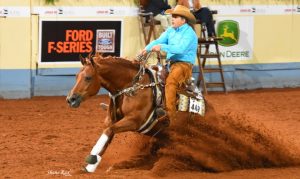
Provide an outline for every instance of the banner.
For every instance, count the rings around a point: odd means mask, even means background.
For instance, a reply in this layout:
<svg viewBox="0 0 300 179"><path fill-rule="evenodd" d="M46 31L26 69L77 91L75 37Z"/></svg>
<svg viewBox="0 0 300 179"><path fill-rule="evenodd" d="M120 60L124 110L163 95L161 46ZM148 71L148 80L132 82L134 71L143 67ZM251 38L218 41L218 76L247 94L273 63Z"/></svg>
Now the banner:
<svg viewBox="0 0 300 179"><path fill-rule="evenodd" d="M224 39L219 42L219 48L222 60L253 60L254 38L254 26L253 17L249 16L243 17L216 17L216 32L218 37L222 37ZM216 53L215 49L211 48L211 53Z"/></svg>
<svg viewBox="0 0 300 179"><path fill-rule="evenodd" d="M40 23L40 63L47 63L51 62L55 63L64 62L79 62L79 55L86 56L90 53L94 53L97 52L101 53L105 56L109 55L114 56L120 56L121 44L121 35L122 25L121 21L61 21L63 20L56 21L42 20Z"/></svg>

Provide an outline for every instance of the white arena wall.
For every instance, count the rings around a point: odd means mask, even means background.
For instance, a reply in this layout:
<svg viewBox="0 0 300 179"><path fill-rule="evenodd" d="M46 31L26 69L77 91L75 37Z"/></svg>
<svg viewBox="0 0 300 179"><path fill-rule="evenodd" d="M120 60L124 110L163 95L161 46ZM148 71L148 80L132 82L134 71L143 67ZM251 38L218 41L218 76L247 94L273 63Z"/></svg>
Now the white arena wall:
<svg viewBox="0 0 300 179"><path fill-rule="evenodd" d="M64 0L55 1L55 5L45 4L43 0L1 0L0 5L0 98L14 99L19 98L29 98L33 96L47 96L66 95L75 82L75 75L81 66L77 58L72 58L74 54L67 50L60 52L51 56L43 53L45 39L55 38L56 29L55 24L67 24L84 29L85 24L99 22L101 29L102 23L105 28L111 28L106 22L119 22L120 26L113 26L118 36L118 48L115 53L123 57L133 58L145 47L138 16L138 8L134 0L103 0L99 1L85 0L80 1ZM229 91L266 88L300 87L300 52L299 48L300 36L300 8L299 1L293 0L279 0L259 1L241 0L239 4L234 1L207 1L201 1L202 5L219 11L215 17L217 30L223 22L235 22L239 26L234 30L238 35L238 41L233 45L220 45L225 76L226 86ZM218 76L213 74L205 76L208 80L218 78ZM63 43L68 43L67 35L60 38ZM60 61L60 57L67 58L72 56L68 61ZM194 76L198 77L198 69L195 65ZM43 27L48 23L53 30ZM209 65L215 65L216 61L210 60ZM57 26L57 31L65 27ZM76 57L80 51L76 51ZM77 21L81 23L72 23Z"/></svg>

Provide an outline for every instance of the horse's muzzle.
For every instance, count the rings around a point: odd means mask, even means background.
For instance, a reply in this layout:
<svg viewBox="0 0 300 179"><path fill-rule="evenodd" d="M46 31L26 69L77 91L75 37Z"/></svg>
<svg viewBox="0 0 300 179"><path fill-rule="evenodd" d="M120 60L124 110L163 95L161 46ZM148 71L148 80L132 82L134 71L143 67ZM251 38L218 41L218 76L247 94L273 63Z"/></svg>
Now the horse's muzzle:
<svg viewBox="0 0 300 179"><path fill-rule="evenodd" d="M70 107L76 108L80 106L81 100L82 99L80 95L78 94L72 94L71 96L67 96L66 100Z"/></svg>

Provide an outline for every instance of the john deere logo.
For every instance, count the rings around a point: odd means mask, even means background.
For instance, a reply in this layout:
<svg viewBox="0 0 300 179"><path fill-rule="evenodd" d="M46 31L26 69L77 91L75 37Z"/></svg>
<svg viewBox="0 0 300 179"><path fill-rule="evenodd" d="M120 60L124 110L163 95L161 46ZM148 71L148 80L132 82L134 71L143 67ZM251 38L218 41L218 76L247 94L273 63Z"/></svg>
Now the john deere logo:
<svg viewBox="0 0 300 179"><path fill-rule="evenodd" d="M231 20L226 20L219 22L217 28L217 34L218 36L223 38L223 40L219 41L219 44L223 46L232 46L237 44L239 39L239 27L238 22Z"/></svg>

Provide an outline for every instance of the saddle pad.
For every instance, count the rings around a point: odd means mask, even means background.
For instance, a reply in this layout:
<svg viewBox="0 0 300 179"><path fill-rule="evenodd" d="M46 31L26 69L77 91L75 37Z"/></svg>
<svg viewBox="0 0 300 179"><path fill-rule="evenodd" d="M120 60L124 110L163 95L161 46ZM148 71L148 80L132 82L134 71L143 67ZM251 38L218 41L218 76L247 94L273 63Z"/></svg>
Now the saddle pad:
<svg viewBox="0 0 300 179"><path fill-rule="evenodd" d="M204 99L198 99L181 94L177 94L179 95L178 104L178 111L182 111L194 113L198 114L202 116L206 115L205 114L205 104Z"/></svg>

